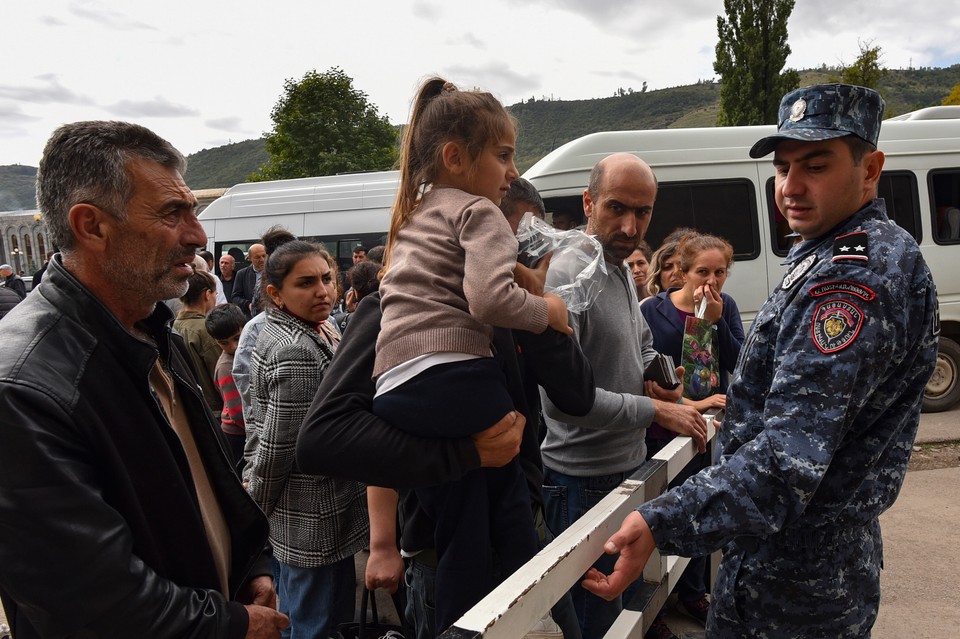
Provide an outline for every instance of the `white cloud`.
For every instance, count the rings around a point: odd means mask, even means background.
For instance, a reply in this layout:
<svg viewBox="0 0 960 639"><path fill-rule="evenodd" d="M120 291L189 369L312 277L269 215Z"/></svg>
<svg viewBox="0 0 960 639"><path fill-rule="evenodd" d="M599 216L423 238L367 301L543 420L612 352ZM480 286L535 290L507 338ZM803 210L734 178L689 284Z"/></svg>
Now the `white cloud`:
<svg viewBox="0 0 960 639"><path fill-rule="evenodd" d="M4 3L4 37L0 42L0 57L9 61L0 80L0 164L36 164L50 131L66 121L127 117L154 128L188 154L223 142L257 137L272 127L269 114L283 90L284 80L338 65L393 123L405 121L416 87L425 76L438 73L464 87L479 86L511 104L535 95L572 100L608 96L620 87L659 89L712 78L717 15L724 10L721 0L676 0L660 3L631 0L491 0L481 3L442 3L437 0L360 0L350 4L275 0L267 6L236 3L227 9L213 0L168 0L163 6L93 0L46 0ZM805 0L798 2L789 23L792 51L787 66L806 68L854 61L859 39L881 46L887 67L945 66L960 62L960 14L951 1L929 0L906 9L891 0L853 0L845 3Z"/></svg>
<svg viewBox="0 0 960 639"><path fill-rule="evenodd" d="M157 96L153 100L141 101L123 100L105 107L106 111L115 116L127 118L175 118L199 115L199 111L194 108L170 102L163 97Z"/></svg>

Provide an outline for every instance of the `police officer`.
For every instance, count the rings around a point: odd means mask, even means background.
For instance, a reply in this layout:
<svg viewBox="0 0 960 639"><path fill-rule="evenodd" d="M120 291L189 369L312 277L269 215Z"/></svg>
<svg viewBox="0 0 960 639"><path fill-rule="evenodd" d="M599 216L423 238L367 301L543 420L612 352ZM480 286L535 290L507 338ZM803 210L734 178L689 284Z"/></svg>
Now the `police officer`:
<svg viewBox="0 0 960 639"><path fill-rule="evenodd" d="M884 201L876 195L885 156L876 148L884 106L878 93L862 87L835 84L806 87L787 94L780 103L778 133L757 142L750 151L752 158L774 153L777 204L800 239L787 256L787 273L760 310L745 343L727 398L727 413L719 439L721 462L630 514L605 546L608 553L622 553L612 574L589 572L583 586L602 596L611 597L636 578L655 546L668 553L695 556L725 549L706 629L709 637L868 637L879 607L882 551L878 516L892 505L901 487L918 425L923 389L933 370L937 347L937 301L932 277L913 238L887 218Z"/></svg>

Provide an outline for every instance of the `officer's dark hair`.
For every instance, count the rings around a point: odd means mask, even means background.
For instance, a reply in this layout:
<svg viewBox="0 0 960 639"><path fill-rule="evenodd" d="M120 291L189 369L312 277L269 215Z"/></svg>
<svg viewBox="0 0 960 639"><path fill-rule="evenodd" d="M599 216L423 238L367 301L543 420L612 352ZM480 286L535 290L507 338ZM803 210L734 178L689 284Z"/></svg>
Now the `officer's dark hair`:
<svg viewBox="0 0 960 639"><path fill-rule="evenodd" d="M196 253L209 264L214 261L213 254L209 251L203 250Z"/></svg>
<svg viewBox="0 0 960 639"><path fill-rule="evenodd" d="M840 138L850 149L853 160L855 166L860 166L863 159L867 154L876 151L877 147L870 143L854 135L849 135Z"/></svg>
<svg viewBox="0 0 960 639"><path fill-rule="evenodd" d="M184 305L192 306L199 302L203 295L204 291L216 292L216 284L214 278L210 273L200 270L195 270L188 280L188 288L184 295L179 298Z"/></svg>
<svg viewBox="0 0 960 639"><path fill-rule="evenodd" d="M216 340L225 340L230 338L237 334L244 326L247 320L245 315L238 305L230 303L216 305L208 314L205 320L205 327L208 333L212 337Z"/></svg>

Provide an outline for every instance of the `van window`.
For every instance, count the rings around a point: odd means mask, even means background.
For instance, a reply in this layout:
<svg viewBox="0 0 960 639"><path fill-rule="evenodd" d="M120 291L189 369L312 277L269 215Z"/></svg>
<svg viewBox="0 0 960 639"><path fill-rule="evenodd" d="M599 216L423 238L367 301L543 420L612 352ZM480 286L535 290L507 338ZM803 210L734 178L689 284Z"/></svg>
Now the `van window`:
<svg viewBox="0 0 960 639"><path fill-rule="evenodd" d="M939 244L953 244L960 243L960 168L931 171L928 176L928 190L931 195L931 211L933 218L934 240Z"/></svg>
<svg viewBox="0 0 960 639"><path fill-rule="evenodd" d="M337 262L339 269L344 273L353 265L352 254L355 246L364 246L367 250L379 244L385 244L386 235L377 233L364 233L346 237L340 236L305 236L300 238L321 245ZM222 242L216 242L215 247L216 270L219 275L219 257L226 253L233 255L236 263L236 270L248 266L249 262L246 259L250 246L260 240L254 239L244 241Z"/></svg>
<svg viewBox="0 0 960 639"><path fill-rule="evenodd" d="M908 171L889 171L882 174L878 185L879 197L885 200L888 216L901 227L908 231L919 244L922 239L918 191L915 173Z"/></svg>
<svg viewBox="0 0 960 639"><path fill-rule="evenodd" d="M665 237L679 227L690 227L702 232L717 235L729 241L733 247L736 261L756 259L760 255L759 226L757 216L757 207L752 183L746 179L690 182L660 182L653 217L645 238L648 244L654 249L658 248ZM563 213L582 215L583 205L581 196L564 196L545 199L545 207L554 214Z"/></svg>
<svg viewBox="0 0 960 639"><path fill-rule="evenodd" d="M882 174L878 186L879 197L885 200L888 215L892 220L911 234L918 243L921 241L921 232L919 198L915 174L909 171L887 171ZM799 237L791 233L785 218L777 207L774 196L775 178L771 177L767 180L765 189L767 200L774 253L779 256L786 256L790 248Z"/></svg>
<svg viewBox="0 0 960 639"><path fill-rule="evenodd" d="M656 250L667 235L677 228L688 227L724 238L733 246L736 262L755 259L760 255L759 226L753 184L748 180L716 180L718 181L660 183L654 214L646 236L647 243Z"/></svg>

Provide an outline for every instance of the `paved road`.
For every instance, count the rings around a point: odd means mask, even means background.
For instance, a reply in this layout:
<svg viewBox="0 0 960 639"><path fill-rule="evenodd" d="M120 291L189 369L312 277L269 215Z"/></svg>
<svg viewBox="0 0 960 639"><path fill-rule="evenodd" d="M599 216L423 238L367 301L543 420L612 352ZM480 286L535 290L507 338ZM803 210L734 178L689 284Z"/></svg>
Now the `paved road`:
<svg viewBox="0 0 960 639"><path fill-rule="evenodd" d="M960 406L949 411L938 413L930 413L922 414L917 440L919 442L951 441L960 440Z"/></svg>

